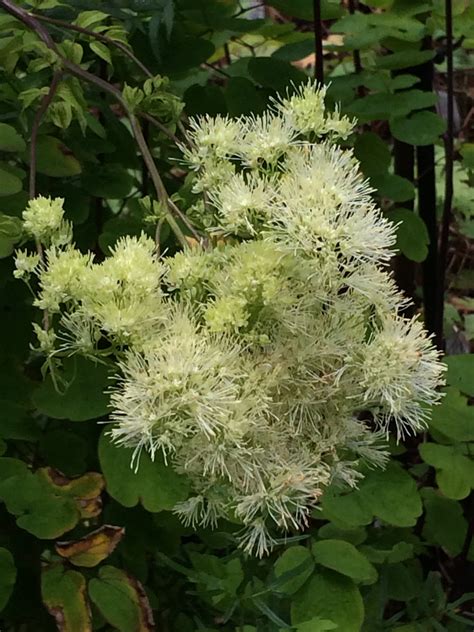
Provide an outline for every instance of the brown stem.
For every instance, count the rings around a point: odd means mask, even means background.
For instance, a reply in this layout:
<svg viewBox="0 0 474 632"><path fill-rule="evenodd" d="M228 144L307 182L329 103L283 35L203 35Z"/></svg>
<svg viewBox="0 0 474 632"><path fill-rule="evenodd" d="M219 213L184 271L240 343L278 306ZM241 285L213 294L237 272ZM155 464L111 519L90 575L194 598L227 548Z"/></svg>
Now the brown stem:
<svg viewBox="0 0 474 632"><path fill-rule="evenodd" d="M100 33L97 33L88 29L69 23L65 21L41 15L35 14L36 19L59 27L77 32L86 36L94 38L108 45L113 46L119 50L141 69L144 74L150 79L155 75L139 60L127 46L121 42Z"/></svg>
<svg viewBox="0 0 474 632"><path fill-rule="evenodd" d="M172 215L168 200L168 195L157 169L135 114L131 112L119 89L103 79L94 75L71 61L61 56L54 42L49 33L39 21L31 14L9 0L0 0L0 6L38 34L47 47L57 54L62 66L63 71L66 70L71 74L98 87L103 91L112 95L123 107L129 117L134 135L156 190L157 196L168 212L168 221L177 238L183 247L187 246L186 240L179 226Z"/></svg>
<svg viewBox="0 0 474 632"><path fill-rule="evenodd" d="M443 345L444 292L445 288L446 269L449 241L449 232L452 214L453 184L454 149L454 77L453 54L453 29L452 0L445 0L446 48L447 78L447 131L445 137L445 190L439 252L439 269L438 274L436 322L436 342L440 349Z"/></svg>
<svg viewBox="0 0 474 632"><path fill-rule="evenodd" d="M54 97L58 86L63 74L61 70L54 73L50 87L47 93L45 94L35 115L32 127L31 135L30 154L29 194L29 198L32 199L36 196L36 175L37 153L37 138L39 129L43 118Z"/></svg>
<svg viewBox="0 0 474 632"><path fill-rule="evenodd" d="M48 91L43 97L41 101L40 106L35 115L32 127L30 143L30 160L29 183L29 198L30 200L36 197L36 183L37 161L37 139L40 126L44 116L54 97L62 77L62 71L57 70L54 74ZM36 249L41 262L45 265L45 260L43 247L39 239L35 239ZM43 328L47 331L50 326L49 312L45 309L43 312Z"/></svg>
<svg viewBox="0 0 474 632"><path fill-rule="evenodd" d="M179 147L181 144L179 138L174 134L163 124L153 116L145 112L139 112L140 117L152 124L164 134Z"/></svg>
<svg viewBox="0 0 474 632"><path fill-rule="evenodd" d="M168 198L168 203L174 212L185 225L191 233L198 243L202 244L203 238L188 219L186 216L172 200Z"/></svg>
<svg viewBox="0 0 474 632"><path fill-rule="evenodd" d="M315 52L315 78L321 86L324 82L323 50L322 24L321 15L321 0L313 0L313 20L314 30Z"/></svg>

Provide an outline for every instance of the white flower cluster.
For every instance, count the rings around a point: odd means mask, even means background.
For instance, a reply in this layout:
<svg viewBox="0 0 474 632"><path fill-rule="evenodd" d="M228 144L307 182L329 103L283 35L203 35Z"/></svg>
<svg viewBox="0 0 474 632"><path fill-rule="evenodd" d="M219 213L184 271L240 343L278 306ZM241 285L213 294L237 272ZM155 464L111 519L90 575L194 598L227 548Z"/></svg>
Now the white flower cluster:
<svg viewBox="0 0 474 632"><path fill-rule="evenodd" d="M425 425L430 405L437 402L443 367L419 322L402 317L404 302L386 268L395 239L393 227L376 208L351 151L338 147L335 141L350 134L352 122L324 109L324 92L310 84L273 104L273 109L261 116L236 119L206 117L191 121L190 148L185 150L185 159L195 173L195 193L204 192L205 209L213 218L209 247L192 247L171 257L155 258L152 242L145 237L122 239L103 264L69 246L49 245L45 267L21 260L20 268L39 274L38 306L56 315L59 352L98 356L106 352L118 362L121 377L111 397L112 440L133 449L137 460L142 450L164 457L169 466L190 476L195 494L174 509L189 525L213 525L221 517L243 524L242 547L261 556L272 547L274 532L304 528L309 514L330 482L358 483L360 461L379 466L386 461L383 439L392 423L399 436L421 430Z"/></svg>

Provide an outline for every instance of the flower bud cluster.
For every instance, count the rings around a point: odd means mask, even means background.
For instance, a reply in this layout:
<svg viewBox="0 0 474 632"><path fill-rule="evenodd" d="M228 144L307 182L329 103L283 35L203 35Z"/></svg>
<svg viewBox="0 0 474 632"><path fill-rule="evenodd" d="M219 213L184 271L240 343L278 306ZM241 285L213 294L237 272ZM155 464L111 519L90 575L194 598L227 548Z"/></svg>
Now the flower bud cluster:
<svg viewBox="0 0 474 632"><path fill-rule="evenodd" d="M325 110L324 91L310 84L273 103L272 110L258 117L205 117L190 121L190 144L183 157L194 174L194 193L205 193L202 212L212 219L207 247L191 247L172 256L156 257L152 243L147 237L121 239L102 264L69 245L47 244L45 267L18 255L18 268L39 276L38 306L54 314L58 338L42 336L43 348L57 344L56 353L81 353L95 358L106 353L118 363L120 377L111 396L112 439L118 444L133 448L136 461L143 450L189 477L195 492L174 509L187 524L207 526L222 518L243 524L242 547L261 556L271 548L276 532L301 529L329 483L358 484L361 462L382 467L387 457L383 441L392 426L399 437L424 428L431 405L437 402L443 367L420 322L402 317L406 301L397 290L386 267L395 241L394 229L377 208L352 152L335 144L353 129L350 120ZM36 238L50 240L52 227L62 221L49 202L49 217L25 213L25 226Z"/></svg>

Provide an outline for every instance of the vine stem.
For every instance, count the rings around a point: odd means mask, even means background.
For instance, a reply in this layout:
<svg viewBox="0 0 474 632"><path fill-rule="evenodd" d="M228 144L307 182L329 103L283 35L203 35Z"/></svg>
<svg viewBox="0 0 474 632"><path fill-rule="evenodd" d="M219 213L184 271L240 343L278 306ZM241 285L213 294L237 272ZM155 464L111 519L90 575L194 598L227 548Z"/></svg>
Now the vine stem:
<svg viewBox="0 0 474 632"><path fill-rule="evenodd" d="M35 18L40 21L54 25L65 29L70 30L95 39L114 47L121 51L125 55L149 78L153 78L153 74L133 53L126 45L119 41L97 32L57 19L46 16L35 14Z"/></svg>
<svg viewBox="0 0 474 632"><path fill-rule="evenodd" d="M43 97L41 101L40 106L35 115L32 127L30 143L30 160L29 183L29 200L33 200L36 196L37 153L37 141L39 129L44 116L53 100L62 77L62 71L57 70L54 74L48 91ZM36 237L35 241L36 249L40 260L43 265L45 264L44 250L40 240ZM50 319L48 310L43 309L43 330L48 331L50 327Z"/></svg>
<svg viewBox="0 0 474 632"><path fill-rule="evenodd" d="M436 309L436 321L435 335L437 344L440 350L443 346L443 333L444 299L447 259L449 240L449 232L452 215L453 183L454 149L454 81L453 50L453 29L452 0L445 0L446 48L447 78L447 130L444 141L445 149L445 183L444 200L439 247L439 260Z"/></svg>
<svg viewBox="0 0 474 632"><path fill-rule="evenodd" d="M61 70L54 73L50 87L48 91L44 96L42 100L39 108L35 115L32 127L31 135L30 154L29 194L29 198L32 199L36 196L36 183L37 149L37 139L40 126L43 118L48 108L52 102L63 74Z"/></svg>
<svg viewBox="0 0 474 632"><path fill-rule="evenodd" d="M169 198L165 187L157 169L150 150L145 139L140 125L135 115L129 108L120 90L105 80L89 72L73 62L63 57L58 51L54 41L48 31L37 18L20 7L10 0L0 0L0 6L8 13L15 17L38 35L48 48L57 55L61 65L61 72L67 71L72 75L96 86L103 91L112 95L120 104L128 115L135 138L145 163L149 171L159 200L167 211L167 219L178 240L183 247L187 246L186 238L172 214L172 209L169 204Z"/></svg>
<svg viewBox="0 0 474 632"><path fill-rule="evenodd" d="M321 0L313 0L313 20L314 32L315 54L315 78L321 86L324 82L323 49L322 27L321 12Z"/></svg>

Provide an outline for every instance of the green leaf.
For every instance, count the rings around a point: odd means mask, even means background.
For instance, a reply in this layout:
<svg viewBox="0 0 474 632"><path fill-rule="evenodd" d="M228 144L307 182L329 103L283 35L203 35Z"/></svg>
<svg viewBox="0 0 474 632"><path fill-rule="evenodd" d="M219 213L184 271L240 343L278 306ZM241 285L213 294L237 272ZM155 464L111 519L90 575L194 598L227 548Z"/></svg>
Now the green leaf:
<svg viewBox="0 0 474 632"><path fill-rule="evenodd" d="M280 47L272 55L272 57L278 59L288 62L298 61L308 56L314 52L314 39L311 35L300 41L291 42Z"/></svg>
<svg viewBox="0 0 474 632"><path fill-rule="evenodd" d="M447 388L445 396L440 405L433 407L431 415L430 427L441 433L450 439L460 442L465 442L474 441L474 406L469 405L467 398L454 388Z"/></svg>
<svg viewBox="0 0 474 632"><path fill-rule="evenodd" d="M295 627L296 632L324 632L336 629L340 626L327 619L323 619L316 617L308 621L301 623Z"/></svg>
<svg viewBox="0 0 474 632"><path fill-rule="evenodd" d="M84 421L105 415L108 411L109 396L105 392L110 383L110 376L108 367L102 364L97 364L80 357L64 360L64 372L60 375L62 379L60 383L64 390L59 393L55 388L54 383L50 375L33 394L32 401L41 413L55 419L69 419L73 421Z"/></svg>
<svg viewBox="0 0 474 632"><path fill-rule="evenodd" d="M26 145L24 140L19 134L14 127L4 123L0 123L0 151L11 152L21 152L26 149Z"/></svg>
<svg viewBox="0 0 474 632"><path fill-rule="evenodd" d="M360 549L364 554L368 560L374 564L389 564L398 563L413 558L414 551L413 548L413 544L403 541L396 544L390 549L385 548L383 549L374 547L376 546L363 545Z"/></svg>
<svg viewBox="0 0 474 632"><path fill-rule="evenodd" d="M93 41L89 44L92 51L99 57L105 61L112 66L112 61L110 51L108 47L104 43L97 41Z"/></svg>
<svg viewBox="0 0 474 632"><path fill-rule="evenodd" d="M283 93L292 82L296 85L306 80L307 76L289 63L272 57L255 57L250 59L248 65L248 69L252 79L262 86Z"/></svg>
<svg viewBox="0 0 474 632"><path fill-rule="evenodd" d="M393 94L389 92L380 92L376 94L371 94L361 98L357 99L346 108L347 112L355 116L361 121L392 119L403 117L414 111L433 106L437 99L435 93L414 89Z"/></svg>
<svg viewBox="0 0 474 632"><path fill-rule="evenodd" d="M7 257L11 255L17 242L22 238L22 223L18 218L0 213L0 258ZM0 187L1 185L1 169L0 171Z"/></svg>
<svg viewBox="0 0 474 632"><path fill-rule="evenodd" d="M474 356L469 354L462 354L458 355L453 355L445 357L445 362L448 366L447 381L450 385L455 387L467 395L474 397Z"/></svg>
<svg viewBox="0 0 474 632"><path fill-rule="evenodd" d="M464 143L460 149L460 153L463 159L463 165L470 170L474 170L474 143Z"/></svg>
<svg viewBox="0 0 474 632"><path fill-rule="evenodd" d="M407 50L405 51L399 51L386 56L379 56L376 61L376 67L392 70L414 67L424 63L433 58L434 52L430 50L424 51L419 51Z"/></svg>
<svg viewBox="0 0 474 632"><path fill-rule="evenodd" d="M460 503L442 496L434 490L430 488L425 488L422 492L426 514L423 530L423 537L434 545L443 547L451 557L457 556L461 551L463 547L466 535L467 527L467 522L463 515L462 507Z"/></svg>
<svg viewBox="0 0 474 632"><path fill-rule="evenodd" d="M16 516L18 526L41 539L55 539L73 528L78 522L79 514L76 504L72 499L61 497L55 494L52 488L45 483L41 476L27 471L1 479L0 488L0 498L5 504L8 511Z"/></svg>
<svg viewBox="0 0 474 632"><path fill-rule="evenodd" d="M106 164L101 166L96 166L83 173L81 180L84 189L92 196L109 199L122 199L128 196L131 192L135 181L132 175L119 164Z"/></svg>
<svg viewBox="0 0 474 632"><path fill-rule="evenodd" d="M360 495L356 492L352 492L345 494L338 494L331 490L327 490L323 496L321 505L323 512L323 516L344 528L357 527L361 525L366 525L372 523L373 514L371 510L363 503ZM318 517L318 512L315 516Z"/></svg>
<svg viewBox="0 0 474 632"><path fill-rule="evenodd" d="M376 516L391 525L402 527L413 526L422 511L422 505L415 480L395 462L391 462L385 470L374 470L369 472L359 486L359 490L353 493L358 494L362 504Z"/></svg>
<svg viewBox="0 0 474 632"><path fill-rule="evenodd" d="M419 597L422 589L422 577L419 566L419 563L416 559L407 563L391 564L386 566L381 572L381 580L386 588L385 589L387 597L394 600L405 602Z"/></svg>
<svg viewBox="0 0 474 632"><path fill-rule="evenodd" d="M325 539L314 543L312 547L312 552L316 562L317 563L333 570L352 579L357 582L372 583L377 580L377 571L364 555L357 550L355 546L346 541L333 539Z"/></svg>
<svg viewBox="0 0 474 632"><path fill-rule="evenodd" d="M230 116L237 116L262 113L265 107L265 102L255 86L250 80L239 77L235 77L228 80L224 93L227 105L228 112Z"/></svg>
<svg viewBox="0 0 474 632"><path fill-rule="evenodd" d="M423 111L412 114L409 118L399 118L395 119L390 122L390 129L394 137L398 140L413 145L423 146L433 144L438 140L440 135L445 132L446 126L445 121L435 113L427 111Z"/></svg>
<svg viewBox="0 0 474 632"><path fill-rule="evenodd" d="M391 153L387 144L376 134L372 132L366 132L357 136L354 149L355 156L360 162L363 173L367 176L372 176L385 173L387 171L391 161Z"/></svg>
<svg viewBox="0 0 474 632"><path fill-rule="evenodd" d="M86 11L81 11L77 16L73 23L79 27L84 29L88 29L93 25L97 25L97 24L106 20L109 16L108 14L100 11L94 10L88 10Z"/></svg>
<svg viewBox="0 0 474 632"><path fill-rule="evenodd" d="M121 632L144 632L154 630L153 615L145 591L139 582L122 571L111 566L105 566L99 570L99 577L89 580L88 590L90 598L99 610L108 623Z"/></svg>
<svg viewBox="0 0 474 632"><path fill-rule="evenodd" d="M56 621L61 632L92 632L91 614L86 597L86 583L84 577L77 571L66 571L62 565L54 565L45 569L42 574L41 588L43 601L47 609Z"/></svg>
<svg viewBox="0 0 474 632"><path fill-rule="evenodd" d="M13 195L20 192L22 189L22 182L20 178L15 175L4 168L0 168L0 197Z"/></svg>
<svg viewBox="0 0 474 632"><path fill-rule="evenodd" d="M99 442L99 457L103 473L106 480L107 492L118 502L126 507L133 507L140 501L147 511L155 512L172 509L176 503L187 498L189 486L188 480L175 472L171 466L166 466L159 454L153 462L145 450L141 453L139 466L136 472L132 469L131 464L133 450L114 445L109 439L104 429Z"/></svg>
<svg viewBox="0 0 474 632"><path fill-rule="evenodd" d="M387 213L388 218L397 225L397 237L396 248L410 260L418 262L424 261L428 253L429 237L426 226L422 219L414 212L408 209L400 208L396 208Z"/></svg>
<svg viewBox="0 0 474 632"><path fill-rule="evenodd" d="M314 561L308 548L298 545L289 548L279 557L274 566L274 570L277 581L274 589L285 594L292 594L299 590L311 575L314 569Z"/></svg>
<svg viewBox="0 0 474 632"><path fill-rule="evenodd" d="M314 17L314 10L312 0L271 0L270 4L278 10L286 15L312 22ZM343 10L338 0L321 0L321 17L325 20L336 19L342 15Z"/></svg>
<svg viewBox="0 0 474 632"><path fill-rule="evenodd" d="M371 177L371 183L373 187L377 189L380 196L383 197L388 198L395 202L404 202L413 199L415 195L415 189L413 183L407 179L395 174L385 173L383 174L377 174Z"/></svg>
<svg viewBox="0 0 474 632"><path fill-rule="evenodd" d="M105 559L109 557L122 539L125 532L124 528L110 525L102 525L100 528L77 540L56 543L55 548L56 552L62 557L67 559L72 565L89 568L95 567Z"/></svg>
<svg viewBox="0 0 474 632"><path fill-rule="evenodd" d="M54 137L45 135L38 138L37 147L37 170L39 173L53 177L70 177L81 173L81 166L77 159L72 154L71 150L58 139Z"/></svg>
<svg viewBox="0 0 474 632"><path fill-rule="evenodd" d="M0 548L0 612L4 609L10 598L16 579L16 569L13 557L10 552L4 548Z"/></svg>
<svg viewBox="0 0 474 632"><path fill-rule="evenodd" d="M464 455L460 446L447 446L430 443L424 443L419 447L420 454L424 461L436 469L436 479L440 489L447 498L456 499L458 500L467 497L474 486L474 460Z"/></svg>
<svg viewBox="0 0 474 632"><path fill-rule="evenodd" d="M293 597L291 607L291 623L295 625L308 621L315 617L329 620L334 622L342 632L361 632L364 616L364 607L361 595L353 581L344 576L329 570L323 569L311 577L308 581Z"/></svg>

